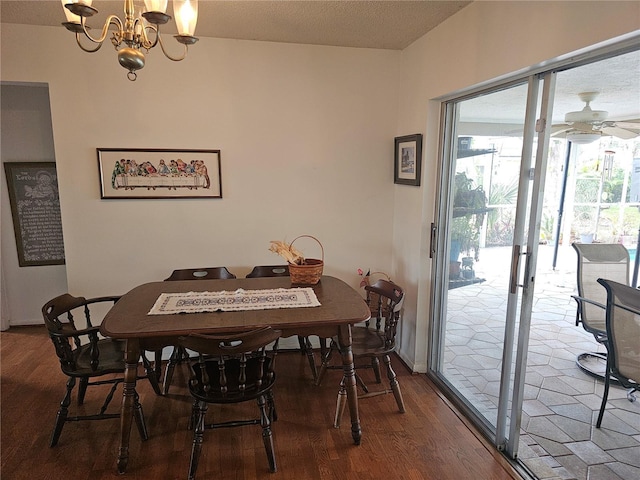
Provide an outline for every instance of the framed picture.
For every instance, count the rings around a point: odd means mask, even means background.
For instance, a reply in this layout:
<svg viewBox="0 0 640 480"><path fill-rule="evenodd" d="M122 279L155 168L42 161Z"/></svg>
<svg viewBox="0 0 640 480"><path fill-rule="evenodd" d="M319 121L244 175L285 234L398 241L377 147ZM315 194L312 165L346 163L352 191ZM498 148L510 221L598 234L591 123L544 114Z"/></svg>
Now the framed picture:
<svg viewBox="0 0 640 480"><path fill-rule="evenodd" d="M222 198L220 150L129 149L97 148L101 198L106 199L161 198Z"/></svg>
<svg viewBox="0 0 640 480"><path fill-rule="evenodd" d="M415 134L395 138L394 183L401 184L419 186L420 184L422 153L422 134Z"/></svg>
<svg viewBox="0 0 640 480"><path fill-rule="evenodd" d="M8 162L4 163L18 256L19 267L65 264L65 258L56 168L55 162Z"/></svg>

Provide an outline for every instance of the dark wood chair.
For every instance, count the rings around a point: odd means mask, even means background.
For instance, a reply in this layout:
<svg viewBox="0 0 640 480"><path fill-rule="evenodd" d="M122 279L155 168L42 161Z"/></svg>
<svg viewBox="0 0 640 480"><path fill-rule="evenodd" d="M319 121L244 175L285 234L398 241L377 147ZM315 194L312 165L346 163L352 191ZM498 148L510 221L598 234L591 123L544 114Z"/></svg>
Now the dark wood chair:
<svg viewBox="0 0 640 480"><path fill-rule="evenodd" d="M267 266L254 266L251 272L245 276L247 278L272 277L290 276L289 269L289 265L269 265Z"/></svg>
<svg viewBox="0 0 640 480"><path fill-rule="evenodd" d="M237 277L225 267L206 267L208 268L182 269L174 270L170 276L165 281L187 280L210 279L233 279Z"/></svg>
<svg viewBox="0 0 640 480"><path fill-rule="evenodd" d="M99 337L99 326L92 323L99 312L105 313L111 305L118 301L119 297L103 297L87 299L64 293L48 302L41 308L45 324L59 360L62 371L68 378L65 394L58 410L54 427L50 440L50 447L54 447L58 442L64 426L66 422L118 418L121 413L105 413L118 385L124 381L125 362L124 357L125 341ZM83 405L88 386L112 385L98 413L73 416L69 416L72 392L78 380L77 405ZM136 392L134 415L138 429L143 440L148 438L143 412ZM152 381L154 374L148 361L144 364ZM159 394L157 381L154 386ZM107 379L99 378L108 375Z"/></svg>
<svg viewBox="0 0 640 480"><path fill-rule="evenodd" d="M277 471L271 425L277 418L273 394L273 388L276 378L274 370L279 338L282 332L268 327L228 336L222 336L194 334L178 338L180 346L198 353L198 358L191 366L192 375L189 384L189 390L194 400L190 423L194 433L188 479L195 479L202 446L205 429L258 425L262 426L262 437L271 473ZM205 419L209 404L219 404L228 405L257 399L260 417L207 424ZM273 348L267 348L273 342Z"/></svg>
<svg viewBox="0 0 640 480"><path fill-rule="evenodd" d="M245 278L274 277L290 276L289 266L285 264L286 265L274 265L254 266L251 272ZM307 356L314 381L317 381L317 370L313 348L308 337L304 336L299 336L298 339L300 350L302 354ZM321 347L323 343L323 339L321 339Z"/></svg>
<svg viewBox="0 0 640 480"><path fill-rule="evenodd" d="M206 267L208 268L185 269L176 269L172 273L165 281L195 280L226 279L233 279L237 277L225 267ZM176 365L184 361L189 359L188 351L179 346L174 347L167 365L163 381L163 392L166 396L169 390ZM160 376L159 369L161 362L162 350L155 351L155 362L157 375Z"/></svg>
<svg viewBox="0 0 640 480"><path fill-rule="evenodd" d="M603 396L596 427L600 429L608 397L610 383L614 378L621 385L628 389L627 397L630 402L635 402L637 398L634 394L640 387L640 290L631 286L610 280L599 278L598 283L605 287L607 293L606 308L606 330L608 341L607 367L605 375L605 382Z"/></svg>
<svg viewBox="0 0 640 480"><path fill-rule="evenodd" d="M387 280L381 279L372 285L366 285L365 289L372 313L372 319L375 318L375 326L368 322L352 327L352 348L354 360L356 367L356 380L364 392L359 398L364 398L393 392L400 413L405 413L404 402L396 374L392 368L390 356L395 349L395 341L398 323L400 319L400 312L404 296L403 289L396 284ZM380 372L380 359L384 363L389 384L389 388L371 392L358 373L361 368L373 368L377 384L383 383ZM329 349L323 357L318 377L317 385L321 382L328 368L343 368L330 365L331 356L334 351L340 352L339 338L333 337L330 343ZM345 379L343 375L340 387L335 416L334 427L339 428L343 411L346 403L346 396ZM362 363L362 360L369 360L369 363Z"/></svg>

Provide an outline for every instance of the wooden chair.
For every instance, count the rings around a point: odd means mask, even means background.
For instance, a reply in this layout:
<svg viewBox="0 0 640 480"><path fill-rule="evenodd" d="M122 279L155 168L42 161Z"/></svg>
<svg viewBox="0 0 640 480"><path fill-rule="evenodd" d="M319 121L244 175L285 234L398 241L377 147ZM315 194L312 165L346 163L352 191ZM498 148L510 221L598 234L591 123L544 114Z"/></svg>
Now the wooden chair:
<svg viewBox="0 0 640 480"><path fill-rule="evenodd" d="M354 360L356 367L356 380L364 392L359 398L365 398L393 392L400 413L405 413L405 408L403 398L395 372L392 368L390 356L395 349L395 341L397 328L400 317L400 312L404 296L403 289L394 283L380 278L372 285L366 285L367 298L376 303L369 306L373 308L372 318L376 318L375 327L368 322L352 327L352 348ZM382 383L380 371L380 358L385 366L390 388L371 392L357 372L361 368L373 368L378 384ZM343 368L330 366L330 360L333 352L341 350L337 337L333 337L328 351L323 357L317 383L320 384L325 373L328 368ZM345 377L343 376L340 386L334 422L334 427L339 428L346 401ZM369 359L368 365L361 363L365 359Z"/></svg>
<svg viewBox="0 0 640 480"><path fill-rule="evenodd" d="M199 353L197 361L192 363L189 390L194 400L190 424L194 434L188 478L194 480L202 448L205 429L258 425L262 426L262 437L271 473L277 471L271 425L277 418L273 396L273 388L276 378L274 370L279 338L282 332L268 327L228 336L222 336L194 334L179 338L180 346ZM205 419L209 404L221 404L226 405L249 401L256 399L259 410L259 418L244 419L206 424ZM273 343L273 347L268 350L266 346Z"/></svg>
<svg viewBox="0 0 640 480"><path fill-rule="evenodd" d="M254 266L251 272L245 278L275 277L290 276L289 267L288 265L268 265L266 266ZM302 354L307 356L314 380L315 383L317 380L317 370L313 348L309 338L305 336L299 336L298 339L300 350ZM324 339L320 339L321 347L324 343Z"/></svg>
<svg viewBox="0 0 640 480"><path fill-rule="evenodd" d="M59 360L62 371L68 378L65 394L58 410L54 427L50 440L50 447L54 447L58 442L65 423L73 421L119 418L120 413L105 413L118 385L124 381L125 366L124 355L125 342L118 340L99 337L99 325L93 325L92 312L95 318L101 307L105 314L111 305L118 301L119 297L102 297L89 299L63 294L47 302L42 308L42 312L45 324ZM72 392L79 379L79 387L77 393L77 404L83 405L88 386L112 385L98 414L69 416ZM138 429L143 440L147 440L148 436L142 409L136 392L134 415ZM144 364L153 386L154 374L148 361ZM156 381L154 387L159 394L159 388ZM107 379L99 378L108 375Z"/></svg>
<svg viewBox="0 0 640 480"><path fill-rule="evenodd" d="M606 308L606 330L608 341L607 367L605 377L605 384L602 401L597 421L596 427L600 428L608 397L610 382L614 378L624 387L629 389L627 396L629 401L633 402L637 399L634 394L640 387L640 290L624 284L601 278L597 282L604 287L607 293Z"/></svg>
<svg viewBox="0 0 640 480"><path fill-rule="evenodd" d="M289 269L289 265L270 265L268 266L254 266L251 272L245 276L247 278L272 277L290 276Z"/></svg>
<svg viewBox="0 0 640 480"><path fill-rule="evenodd" d="M572 245L577 254L577 287L578 295L571 295L577 303L576 320L576 326L581 324L586 331L594 335L595 340L608 350L606 326L606 307L607 291L597 282L600 277L628 285L629 281L630 264L629 253L622 244L589 244L573 243ZM593 376L604 379L607 354L596 352L586 352L578 355L577 364L582 370Z"/></svg>
<svg viewBox="0 0 640 480"><path fill-rule="evenodd" d="M207 267L209 268L185 269L174 270L170 276L164 281L188 280L211 279L233 279L237 277L225 267Z"/></svg>
<svg viewBox="0 0 640 480"><path fill-rule="evenodd" d="M164 281L197 280L226 279L233 279L237 277L225 267L206 267L208 268L186 269L173 270L172 274ZM163 392L166 396L169 390L176 365L190 358L187 351L179 346L175 346L172 351L170 358L167 365L163 381ZM157 373L161 362L162 350L155 351L155 364Z"/></svg>

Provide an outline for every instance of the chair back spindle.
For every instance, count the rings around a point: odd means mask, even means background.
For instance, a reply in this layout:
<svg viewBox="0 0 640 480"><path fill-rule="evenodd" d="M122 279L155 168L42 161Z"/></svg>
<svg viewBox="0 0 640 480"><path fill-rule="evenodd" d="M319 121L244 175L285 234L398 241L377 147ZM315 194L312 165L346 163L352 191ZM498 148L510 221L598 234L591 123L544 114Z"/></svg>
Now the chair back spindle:
<svg viewBox="0 0 640 480"><path fill-rule="evenodd" d="M75 297L67 293L48 301L42 308L43 319L61 366L61 370L68 378L64 397L60 404L50 442L51 448L57 444L66 421L93 420L119 417L119 413L106 413L107 409L113 397L117 385L123 382L125 366L124 355L124 342L99 336L99 325L95 317L92 320L93 308L107 309L119 300L118 296L92 298ZM107 394L98 414L69 416L69 409L72 393L78 379L77 404L82 405L88 387L110 384L111 388ZM134 414L138 428L143 439L148 437L141 407L136 394ZM78 324L84 316L84 327ZM105 375L111 376L106 380L99 378ZM155 378L150 379L157 389Z"/></svg>
<svg viewBox="0 0 640 480"><path fill-rule="evenodd" d="M230 401L237 401L246 396L252 398L266 386L272 384L275 378L275 359L277 354L280 331L266 327L261 329L228 337L195 334L178 338L180 346L199 353L198 357L192 368L191 387L212 396L219 396ZM274 343L269 350L267 345Z"/></svg>
<svg viewBox="0 0 640 480"><path fill-rule="evenodd" d="M191 269L176 269L172 273L165 281L198 280L231 279L237 278L235 274L231 273L225 266L219 267L207 267ZM169 390L172 383L175 367L184 360L189 358L189 353L182 347L174 346L167 364L164 376L162 390L165 395L169 393ZM154 351L156 371L156 376L161 377L162 349Z"/></svg>
<svg viewBox="0 0 640 480"><path fill-rule="evenodd" d="M205 429L251 425L260 425L262 429L262 437L271 473L277 471L271 427L271 422L277 419L272 389L276 379L274 368L281 331L266 327L229 336L194 334L177 338L180 347L198 352L197 360L192 364L189 391L195 400L192 410L190 425L193 426L194 435L188 479L194 479L199 461ZM253 418L206 424L205 419L208 404L230 404L256 400L260 413L259 418Z"/></svg>

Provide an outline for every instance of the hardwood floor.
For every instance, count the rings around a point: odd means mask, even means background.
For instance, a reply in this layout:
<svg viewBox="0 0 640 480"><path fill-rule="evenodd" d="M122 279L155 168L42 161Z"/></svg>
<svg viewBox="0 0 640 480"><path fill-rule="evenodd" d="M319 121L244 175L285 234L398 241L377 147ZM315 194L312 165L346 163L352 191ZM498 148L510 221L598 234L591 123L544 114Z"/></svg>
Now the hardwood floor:
<svg viewBox="0 0 640 480"><path fill-rule="evenodd" d="M279 417L273 428L278 471L270 475L259 426L206 431L198 479L340 480L345 479L368 480L506 480L519 478L503 458L474 434L441 397L424 375L412 375L397 358L393 361L403 391L407 413L399 414L392 394L364 399L359 404L364 439L359 447L352 444L347 411L341 429L332 428L339 371L329 371L321 387L313 386L306 358L297 352L282 352L278 357L275 396ZM187 475L192 434L186 427L191 404L186 387L187 365L177 366L170 394L165 397L156 396L146 380L140 381L138 387L150 435L149 441L141 442L136 429L132 429L129 468L124 476L118 476L115 466L119 426L118 419L66 423L57 447L49 448L48 443L56 412L63 395L66 378L61 371L44 327L16 327L0 334L1 390L1 479L5 480L110 479L115 477L134 479L184 479ZM254 415L258 408L251 402L244 406L208 410L219 419L238 418L238 410ZM94 396L90 387L83 409L89 412L97 410L106 391ZM110 410L117 410L121 393L119 388ZM366 369L361 374L375 387ZM74 396L72 408L77 409Z"/></svg>

